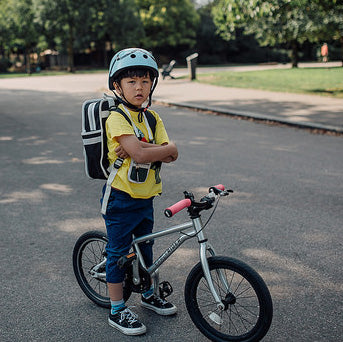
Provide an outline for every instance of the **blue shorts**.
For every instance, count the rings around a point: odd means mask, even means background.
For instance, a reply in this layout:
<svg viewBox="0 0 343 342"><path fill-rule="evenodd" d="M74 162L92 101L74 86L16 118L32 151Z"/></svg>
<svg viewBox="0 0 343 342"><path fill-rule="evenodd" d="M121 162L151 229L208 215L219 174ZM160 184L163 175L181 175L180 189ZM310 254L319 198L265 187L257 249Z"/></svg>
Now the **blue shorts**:
<svg viewBox="0 0 343 342"><path fill-rule="evenodd" d="M108 203L106 215L103 215L105 222L107 231L108 243L106 247L107 254L106 275L107 282L112 283L121 283L124 279L125 271L117 267L117 262L120 257L129 253L132 241L132 233L137 237L145 235L152 232L154 220L153 213L153 198L147 199L135 199L126 193L112 188ZM151 266L153 258L152 249L153 241L140 244L140 249L143 255L147 267Z"/></svg>

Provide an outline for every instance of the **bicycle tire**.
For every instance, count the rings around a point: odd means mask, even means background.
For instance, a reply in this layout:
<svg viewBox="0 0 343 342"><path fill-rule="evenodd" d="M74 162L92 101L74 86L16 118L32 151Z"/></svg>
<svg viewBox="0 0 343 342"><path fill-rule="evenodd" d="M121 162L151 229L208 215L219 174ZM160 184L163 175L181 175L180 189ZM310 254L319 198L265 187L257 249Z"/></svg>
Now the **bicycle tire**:
<svg viewBox="0 0 343 342"><path fill-rule="evenodd" d="M233 258L217 256L208 258L209 266L214 285L218 294L225 305L225 309L220 311L210 291L203 272L202 267L200 262L193 268L187 278L185 286L185 299L187 310L195 326L207 337L212 341L221 342L225 341L246 342L254 342L259 341L265 336L269 329L272 321L273 313L272 300L268 289L265 283L258 273L249 266L241 261ZM221 279L219 279L224 277L230 288L229 292L224 289L224 285Z"/></svg>
<svg viewBox="0 0 343 342"><path fill-rule="evenodd" d="M101 263L105 258L104 254L106 245L108 240L106 234L100 231L89 231L80 236L76 242L73 251L73 269L78 283L81 289L89 299L99 306L109 308L110 306L110 300L107 287L106 280L93 277L90 273L93 267ZM105 274L105 265L99 271Z"/></svg>

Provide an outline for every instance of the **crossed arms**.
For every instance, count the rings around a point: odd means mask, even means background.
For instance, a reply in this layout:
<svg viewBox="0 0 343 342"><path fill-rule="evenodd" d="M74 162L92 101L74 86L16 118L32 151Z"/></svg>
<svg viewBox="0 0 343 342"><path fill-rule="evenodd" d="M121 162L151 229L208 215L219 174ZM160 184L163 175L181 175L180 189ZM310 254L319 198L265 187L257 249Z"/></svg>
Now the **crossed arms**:
<svg viewBox="0 0 343 342"><path fill-rule="evenodd" d="M167 163L172 162L176 160L178 156L178 152L175 143L171 142L160 145L156 144L152 144L140 141L138 139L135 135L124 135L117 137L117 141L121 144L115 149L117 156L124 159L130 157L138 163L148 163L157 161L161 161Z"/></svg>

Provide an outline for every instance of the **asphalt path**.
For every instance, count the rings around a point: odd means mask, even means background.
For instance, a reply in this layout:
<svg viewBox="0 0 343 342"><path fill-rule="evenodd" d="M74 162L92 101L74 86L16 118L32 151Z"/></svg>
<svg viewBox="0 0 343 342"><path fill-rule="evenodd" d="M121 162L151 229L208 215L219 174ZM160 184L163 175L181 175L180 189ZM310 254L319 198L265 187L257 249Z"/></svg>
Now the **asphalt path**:
<svg viewBox="0 0 343 342"><path fill-rule="evenodd" d="M326 341L341 341L343 329L342 314L343 293L342 252L343 159L342 138L324 135L314 135L306 131L287 127L270 126L171 107L155 106L165 123L172 140L176 141L180 154L178 161L163 167L164 194L155 200L156 230L185 221L186 215L182 212L172 219L163 218L162 212L165 207L181 199L183 190L191 190L198 196L204 193L209 186L219 183L227 185L235 191L230 199L222 199L206 233L219 254L232 256L244 260L262 275L271 291L274 304L274 318L271 329L264 341L274 342L295 341L303 342ZM187 275L197 260L197 244L193 241L186 242L161 268L161 279L168 279L175 289L171 299L180 309L175 317L161 317L140 308L137 295L129 301L148 328L147 334L139 337L129 337L122 335L107 324L107 310L97 307L85 297L79 288L73 275L71 255L74 243L81 234L92 229L104 230L104 225L99 213L99 199L102 182L85 178L83 166L82 144L80 137L80 108L84 99L100 96L97 88L79 92L75 83L69 82L65 90L54 91L42 84L30 89L25 89L26 79L21 79L16 89L0 88L1 204L1 225L0 254L1 258L0 341L189 341L208 341L193 325L187 313L183 298L183 288ZM155 255L167 246L171 239L165 238L155 245ZM79 88L87 88L83 82Z"/></svg>

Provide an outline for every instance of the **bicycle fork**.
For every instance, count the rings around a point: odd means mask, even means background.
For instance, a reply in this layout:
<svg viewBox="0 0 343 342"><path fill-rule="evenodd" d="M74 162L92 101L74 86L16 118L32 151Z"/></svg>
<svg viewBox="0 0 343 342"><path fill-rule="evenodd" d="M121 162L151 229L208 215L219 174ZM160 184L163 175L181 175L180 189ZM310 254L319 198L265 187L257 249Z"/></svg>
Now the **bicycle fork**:
<svg viewBox="0 0 343 342"><path fill-rule="evenodd" d="M197 232L198 241L200 245L199 254L200 252L200 260L204 274L206 280L213 297L217 304L217 308L221 311L225 310L225 305L218 294L215 288L211 275L207 258L206 251L207 253L207 249L212 256L216 256L215 252L211 245L207 243L207 240L204 235L202 229L203 225L200 217L193 219L194 228ZM227 294L229 291L229 286L224 275L219 270L219 277L223 286L225 287Z"/></svg>

